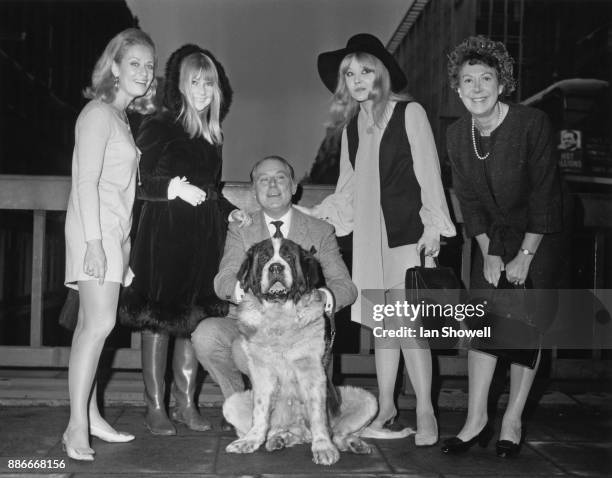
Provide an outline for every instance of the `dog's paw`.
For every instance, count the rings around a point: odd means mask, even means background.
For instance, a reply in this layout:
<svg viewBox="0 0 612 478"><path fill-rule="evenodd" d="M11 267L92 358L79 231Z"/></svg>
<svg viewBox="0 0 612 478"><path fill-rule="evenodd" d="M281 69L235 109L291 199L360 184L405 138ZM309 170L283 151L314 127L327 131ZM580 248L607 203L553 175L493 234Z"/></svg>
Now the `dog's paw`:
<svg viewBox="0 0 612 478"><path fill-rule="evenodd" d="M351 436L346 437L346 443L350 451L356 454L370 454L372 450L369 444L364 441L358 437L354 435L349 435Z"/></svg>
<svg viewBox="0 0 612 478"><path fill-rule="evenodd" d="M369 454L372 450L370 445L357 436L353 434L343 436L335 435L333 437L333 442L336 446L341 452L350 451L356 454Z"/></svg>
<svg viewBox="0 0 612 478"><path fill-rule="evenodd" d="M315 464L326 465L331 465L337 462L340 457L340 453L338 449L329 441L325 441L321 440L312 444L313 461Z"/></svg>
<svg viewBox="0 0 612 478"><path fill-rule="evenodd" d="M268 438L265 445L266 450L271 452L276 450L280 450L286 447L286 444L283 436L279 434L273 436Z"/></svg>
<svg viewBox="0 0 612 478"><path fill-rule="evenodd" d="M226 448L226 452L231 453L242 453L240 454L252 453L258 449L261 443L256 440L251 439L247 439L241 438L230 443Z"/></svg>

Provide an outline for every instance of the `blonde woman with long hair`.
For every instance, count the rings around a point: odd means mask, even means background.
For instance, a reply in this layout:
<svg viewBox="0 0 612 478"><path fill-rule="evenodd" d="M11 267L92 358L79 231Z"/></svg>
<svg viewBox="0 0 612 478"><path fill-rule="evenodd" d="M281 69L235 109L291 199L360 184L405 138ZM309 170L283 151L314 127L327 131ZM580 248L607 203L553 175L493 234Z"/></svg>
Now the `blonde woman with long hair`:
<svg viewBox="0 0 612 478"><path fill-rule="evenodd" d="M174 52L169 58L166 69L162 110L144 121L137 137L137 144L142 149L140 197L144 199L131 261L136 276L131 286L123 291L120 312L123 324L142 329L142 364L146 403L145 426L154 435L176 435L175 422L183 423L192 430L203 431L211 429L211 423L199 414L195 395L198 364L189 336L202 319L227 315L228 304L214 295L213 282L223 250L228 221L249 222L251 217L231 204L221 193L222 155L223 136L221 122L228 112L232 97L232 91L223 67L211 53L195 45L185 45ZM174 407L169 418L164 401L166 366L170 336L175 337L172 362Z"/></svg>
<svg viewBox="0 0 612 478"><path fill-rule="evenodd" d="M349 39L345 48L320 54L318 60L319 74L324 84L333 94L330 113L332 125L342 130L340 172L335 193L308 212L333 223L339 236L353 232L353 264L352 279L360 290L373 289L381 290L404 289L405 270L420 263L419 254L422 249L427 256L437 256L440 245L440 236L455 236L455 229L450 219L440 176L440 168L433 135L425 112L420 105L401 92L406 86L407 80L399 65L378 39L370 34L358 34ZM379 339L375 338L375 358L379 391L379 414L361 436L376 438L399 438L407 435L410 429L394 430L390 427L397 413L394 401L394 390L401 349L416 396L417 429L414 443L418 446L430 446L438 441L438 429L431 398L432 364L431 353L426 342L408 338ZM362 321L362 298L352 306L351 319L368 327L374 327L373 321ZM395 329L402 325L402 317L391 317L384 321L384 328Z"/></svg>
<svg viewBox="0 0 612 478"><path fill-rule="evenodd" d="M94 451L89 444L89 434L109 442L126 442L134 439L134 435L116 431L100 414L96 401L95 373L105 340L115 325L120 286L129 284L133 275L129 268L130 240L129 235L136 184L139 152L131 133L126 114L126 110L136 98L147 95L154 80L155 58L155 47L149 35L137 29L128 29L118 34L109 42L94 68L91 84L85 91L85 96L90 99L79 115L75 129L75 145L72 163L72 183L65 224L66 252L66 286L79 291L80 301L77 324L74 332L69 362L70 420L61 440L69 458L91 462L94 458Z"/></svg>

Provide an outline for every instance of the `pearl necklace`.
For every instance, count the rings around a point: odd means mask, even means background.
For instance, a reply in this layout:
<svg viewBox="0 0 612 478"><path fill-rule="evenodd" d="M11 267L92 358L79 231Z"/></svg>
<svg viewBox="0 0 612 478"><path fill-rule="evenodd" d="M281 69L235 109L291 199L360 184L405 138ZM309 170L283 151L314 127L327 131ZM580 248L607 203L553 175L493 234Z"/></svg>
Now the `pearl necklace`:
<svg viewBox="0 0 612 478"><path fill-rule="evenodd" d="M472 116L472 123L471 134L473 149L476 156L479 160L484 160L488 158L490 154L490 151L483 156L479 154L476 142L476 127L474 118ZM498 118L497 122L495 126L488 131L490 132L497 128L501 124L503 111L500 103L496 103L498 104ZM483 135L485 132L483 130Z"/></svg>

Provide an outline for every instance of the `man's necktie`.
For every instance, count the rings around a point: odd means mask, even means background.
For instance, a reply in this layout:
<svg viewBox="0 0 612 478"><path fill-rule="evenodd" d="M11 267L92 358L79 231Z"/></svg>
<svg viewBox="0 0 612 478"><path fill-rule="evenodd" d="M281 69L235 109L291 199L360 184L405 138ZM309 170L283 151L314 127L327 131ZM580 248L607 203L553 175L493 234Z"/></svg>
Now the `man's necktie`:
<svg viewBox="0 0 612 478"><path fill-rule="evenodd" d="M271 221L270 224L274 225L276 228L276 230L274 234L273 235L274 238L283 238L283 235L281 231L281 227L283 223L283 221Z"/></svg>

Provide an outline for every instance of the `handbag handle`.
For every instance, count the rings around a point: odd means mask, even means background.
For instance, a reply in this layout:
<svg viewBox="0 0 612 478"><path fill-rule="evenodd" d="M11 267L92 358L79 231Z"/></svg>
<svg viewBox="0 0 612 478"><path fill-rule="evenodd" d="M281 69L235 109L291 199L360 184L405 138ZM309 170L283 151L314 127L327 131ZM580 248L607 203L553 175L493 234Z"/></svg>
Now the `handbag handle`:
<svg viewBox="0 0 612 478"><path fill-rule="evenodd" d="M425 268L425 248L423 247L420 252L420 266L423 268ZM433 258L435 267L439 267L439 263L437 258L435 255Z"/></svg>
<svg viewBox="0 0 612 478"><path fill-rule="evenodd" d="M512 290L523 291L523 293L513 298L516 300L520 300L523 307L527 310L533 307L533 296L529 294L528 290L532 289L532 284L529 276L523 284L514 284L508 281L506 275L506 271L501 271L500 279L497 286L494 290L492 298L496 297L496 294L501 294L501 292L496 292L503 290ZM527 324L534 325L532 315L527 311L527 317L525 321Z"/></svg>
<svg viewBox="0 0 612 478"><path fill-rule="evenodd" d="M500 278L498 284L496 288L507 289L531 289L532 287L531 281L528 276L526 280L523 284L514 284L508 281L505 269L501 273Z"/></svg>

